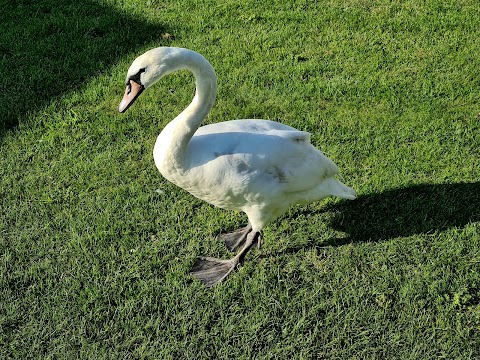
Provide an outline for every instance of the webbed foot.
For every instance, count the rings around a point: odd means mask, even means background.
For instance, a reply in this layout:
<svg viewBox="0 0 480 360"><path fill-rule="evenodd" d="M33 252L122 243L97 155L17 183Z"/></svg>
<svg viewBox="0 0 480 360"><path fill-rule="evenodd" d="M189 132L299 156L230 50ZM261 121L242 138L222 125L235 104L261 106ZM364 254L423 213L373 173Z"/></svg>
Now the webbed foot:
<svg viewBox="0 0 480 360"><path fill-rule="evenodd" d="M199 257L196 261L190 273L192 275L199 279L205 286L210 287L222 281L233 271L235 267L238 262L230 260L225 260L209 257Z"/></svg>
<svg viewBox="0 0 480 360"><path fill-rule="evenodd" d="M239 247L244 245L248 234L253 229L249 223L246 227L237 230L229 233L221 234L219 236L220 239L222 239L226 247L231 251L236 251Z"/></svg>
<svg viewBox="0 0 480 360"><path fill-rule="evenodd" d="M198 257L190 273L192 275L199 279L205 286L210 287L224 280L235 268L242 260L254 242L260 241L259 237L260 233L257 231L249 231L246 236L242 249L230 260L225 260L209 257Z"/></svg>

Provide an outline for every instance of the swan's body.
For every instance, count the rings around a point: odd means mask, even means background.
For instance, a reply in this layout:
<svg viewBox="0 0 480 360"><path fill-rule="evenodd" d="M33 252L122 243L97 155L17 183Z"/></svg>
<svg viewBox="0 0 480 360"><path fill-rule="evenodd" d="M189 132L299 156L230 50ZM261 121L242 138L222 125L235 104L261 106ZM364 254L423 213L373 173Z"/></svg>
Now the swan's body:
<svg viewBox="0 0 480 360"><path fill-rule="evenodd" d="M196 77L196 94L191 104L164 128L157 139L154 150L155 164L165 178L199 198L221 208L246 212L249 220L249 227L224 236L227 245L231 250L244 245L239 254L231 260L226 261L208 258L198 260L193 273L208 285L221 281L230 273L247 250L259 237L260 230L269 222L284 214L291 205L315 202L331 195L351 199L355 199L355 191L334 178L338 173L338 167L320 151L310 144L310 134L276 122L265 120L234 120L199 127L213 105L216 94L216 78L213 68L200 54L187 49L171 48L158 48L149 51L136 59L128 71L126 94L120 105L120 111L125 111L143 90L167 74L180 69L189 69Z"/></svg>

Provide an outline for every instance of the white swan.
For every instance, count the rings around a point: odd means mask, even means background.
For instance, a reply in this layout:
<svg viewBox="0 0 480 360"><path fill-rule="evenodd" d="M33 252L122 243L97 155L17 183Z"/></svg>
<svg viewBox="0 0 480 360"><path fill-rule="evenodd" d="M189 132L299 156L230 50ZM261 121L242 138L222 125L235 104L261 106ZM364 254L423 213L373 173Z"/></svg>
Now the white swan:
<svg viewBox="0 0 480 360"><path fill-rule="evenodd" d="M265 120L234 120L199 127L214 103L217 88L215 72L207 60L196 52L181 48L159 47L151 50L138 57L129 68L126 79L126 91L118 110L123 113L144 90L169 73L183 69L191 70L196 80L196 93L190 105L165 127L158 137L154 149L154 158L157 168L165 178L199 198L221 208L242 211L247 214L249 222L247 227L221 236L228 248L233 251L242 246L237 255L229 260L202 257L197 259L191 273L208 286L223 280L237 265L254 242L261 243L260 232L265 225L285 213L289 207L295 204L308 204L331 195L354 200L356 192L335 178L338 173L338 167L321 152L310 144L310 134L276 122Z"/></svg>

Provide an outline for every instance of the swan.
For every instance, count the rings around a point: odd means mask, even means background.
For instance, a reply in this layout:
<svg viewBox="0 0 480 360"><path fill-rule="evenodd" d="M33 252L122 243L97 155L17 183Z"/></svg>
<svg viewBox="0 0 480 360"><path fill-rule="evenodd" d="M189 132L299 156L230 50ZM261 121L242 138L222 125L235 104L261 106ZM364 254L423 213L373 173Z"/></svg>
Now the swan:
<svg viewBox="0 0 480 360"><path fill-rule="evenodd" d="M266 120L234 120L200 126L214 104L217 90L216 75L212 66L202 55L189 49L169 47L159 47L148 51L134 60L127 73L125 94L119 105L119 111L123 113L130 107L143 91L168 74L183 69L191 71L195 77L196 89L192 102L161 131L154 146L154 162L159 171L166 179L197 197L220 208L245 212L248 218L248 226L230 233L219 235L229 250L238 252L232 259L225 260L208 257L198 257L190 273L209 287L224 280L236 267L253 244L261 245L260 232L266 224L284 214L292 205L312 203L331 195L347 199L355 199L356 192L335 178L339 173L336 164L310 143L310 134L277 122Z"/></svg>

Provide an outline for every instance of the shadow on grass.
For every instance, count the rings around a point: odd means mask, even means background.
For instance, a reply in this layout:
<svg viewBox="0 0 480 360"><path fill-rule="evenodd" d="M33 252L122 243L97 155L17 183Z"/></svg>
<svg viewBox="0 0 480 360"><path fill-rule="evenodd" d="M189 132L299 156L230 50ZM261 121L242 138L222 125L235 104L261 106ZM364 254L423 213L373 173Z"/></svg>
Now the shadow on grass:
<svg viewBox="0 0 480 360"><path fill-rule="evenodd" d="M42 107L54 97L76 88L91 78L99 75L125 55L134 51L139 46L155 39L160 41L163 30L161 26L147 23L143 20L90 0L84 1L58 0L19 0L15 1L2 1L0 19L3 28L0 34L0 127L0 138L7 131L16 127L23 122L27 114Z"/></svg>
<svg viewBox="0 0 480 360"><path fill-rule="evenodd" d="M331 222L331 227L346 233L347 237L340 239L333 239L321 245L330 245L337 246L354 242L382 241L393 238L432 233L455 227L462 227L472 222L480 222L480 183L466 183L431 185L417 185L399 189L391 190L381 193L362 196L354 201L347 201L330 206L325 210L334 212L334 216Z"/></svg>

